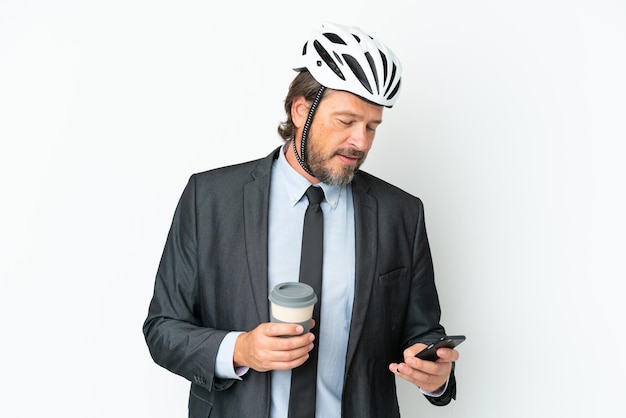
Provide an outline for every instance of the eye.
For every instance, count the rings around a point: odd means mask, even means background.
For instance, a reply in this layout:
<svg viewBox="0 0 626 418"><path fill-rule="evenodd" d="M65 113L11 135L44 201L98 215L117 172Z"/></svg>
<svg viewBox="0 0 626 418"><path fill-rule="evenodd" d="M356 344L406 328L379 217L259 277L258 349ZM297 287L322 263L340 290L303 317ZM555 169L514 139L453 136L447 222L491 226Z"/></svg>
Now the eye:
<svg viewBox="0 0 626 418"><path fill-rule="evenodd" d="M344 125L349 126L352 124L352 121L345 120L339 119L338 119L340 123Z"/></svg>

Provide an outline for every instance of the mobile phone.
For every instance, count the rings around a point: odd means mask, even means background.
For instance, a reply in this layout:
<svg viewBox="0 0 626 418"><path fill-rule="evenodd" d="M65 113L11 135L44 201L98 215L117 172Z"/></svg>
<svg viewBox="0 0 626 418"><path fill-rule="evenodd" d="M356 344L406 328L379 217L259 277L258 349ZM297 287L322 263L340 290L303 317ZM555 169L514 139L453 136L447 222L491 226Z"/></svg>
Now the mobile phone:
<svg viewBox="0 0 626 418"><path fill-rule="evenodd" d="M457 346L463 342L467 338L463 335L455 335L453 336L446 336L442 337L437 341L429 345L420 352L416 354L416 357L425 360L431 361L435 361L439 359L436 353L439 348L453 348Z"/></svg>

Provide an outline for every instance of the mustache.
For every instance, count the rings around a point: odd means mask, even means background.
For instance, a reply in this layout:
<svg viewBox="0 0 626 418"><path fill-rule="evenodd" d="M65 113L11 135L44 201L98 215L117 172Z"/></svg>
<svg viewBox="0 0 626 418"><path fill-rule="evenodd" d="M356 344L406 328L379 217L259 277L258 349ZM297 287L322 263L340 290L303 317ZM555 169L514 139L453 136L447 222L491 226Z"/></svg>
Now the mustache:
<svg viewBox="0 0 626 418"><path fill-rule="evenodd" d="M358 158L364 158L365 154L365 152L355 149L351 148L347 149L345 148L341 148L335 151L335 155L343 155Z"/></svg>

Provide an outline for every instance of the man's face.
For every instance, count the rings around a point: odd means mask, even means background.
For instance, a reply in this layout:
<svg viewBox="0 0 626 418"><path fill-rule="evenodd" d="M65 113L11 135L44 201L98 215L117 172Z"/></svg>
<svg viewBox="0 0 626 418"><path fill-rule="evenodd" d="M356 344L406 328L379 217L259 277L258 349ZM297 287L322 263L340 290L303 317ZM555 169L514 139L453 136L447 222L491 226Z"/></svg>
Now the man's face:
<svg viewBox="0 0 626 418"><path fill-rule="evenodd" d="M376 129L382 122L383 107L367 102L352 94L347 92L332 90L321 100L311 125L307 146L306 162L310 169L318 180L331 185L345 185L351 181L355 173L364 161L373 143Z"/></svg>

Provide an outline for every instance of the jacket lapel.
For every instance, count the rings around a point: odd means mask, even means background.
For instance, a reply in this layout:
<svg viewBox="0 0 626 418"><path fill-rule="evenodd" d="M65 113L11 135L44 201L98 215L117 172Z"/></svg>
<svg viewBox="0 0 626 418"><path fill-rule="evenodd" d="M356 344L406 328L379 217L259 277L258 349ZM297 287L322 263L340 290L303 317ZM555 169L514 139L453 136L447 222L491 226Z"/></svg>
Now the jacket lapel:
<svg viewBox="0 0 626 418"><path fill-rule="evenodd" d="M350 329L350 336L347 350L346 371L351 363L363 329L373 287L376 264L378 235L377 220L377 202L368 192L368 186L365 180L357 173L353 180L352 185L355 219L356 256L355 281L355 293L352 319Z"/></svg>
<svg viewBox="0 0 626 418"><path fill-rule="evenodd" d="M258 314L259 322L269 322L268 283L268 226L270 178L272 163L280 149L280 147L259 162L252 174L253 180L244 186L244 220L245 242L249 274L255 306Z"/></svg>

